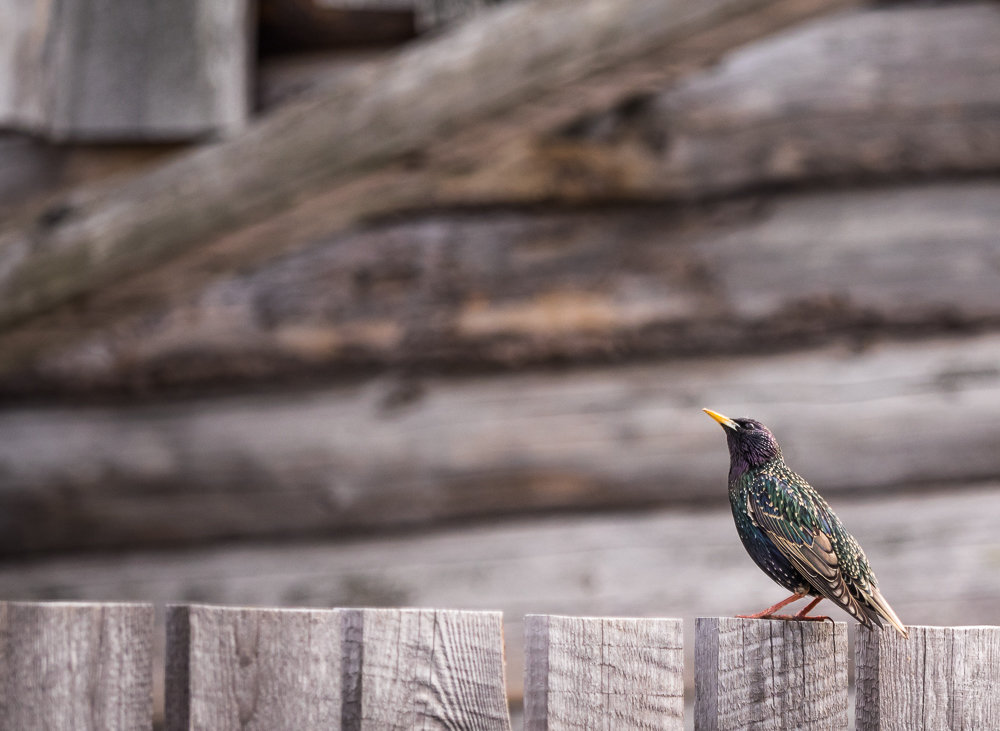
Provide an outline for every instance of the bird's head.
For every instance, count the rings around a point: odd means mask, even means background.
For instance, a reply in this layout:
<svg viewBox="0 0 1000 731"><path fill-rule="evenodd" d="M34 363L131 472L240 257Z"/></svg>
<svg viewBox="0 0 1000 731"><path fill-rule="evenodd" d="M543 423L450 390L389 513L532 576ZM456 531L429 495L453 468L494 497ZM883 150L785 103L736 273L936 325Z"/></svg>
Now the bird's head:
<svg viewBox="0 0 1000 731"><path fill-rule="evenodd" d="M733 419L708 409L702 410L722 426L726 435L731 461L730 479L737 477L749 469L758 467L774 459L781 457L781 450L774 436L766 426L753 418L739 418Z"/></svg>

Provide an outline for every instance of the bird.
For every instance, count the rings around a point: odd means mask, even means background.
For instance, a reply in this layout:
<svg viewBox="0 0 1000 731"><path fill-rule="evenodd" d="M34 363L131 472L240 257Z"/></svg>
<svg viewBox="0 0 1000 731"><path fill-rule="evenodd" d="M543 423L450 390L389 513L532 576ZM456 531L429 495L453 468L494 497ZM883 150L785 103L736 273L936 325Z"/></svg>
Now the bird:
<svg viewBox="0 0 1000 731"><path fill-rule="evenodd" d="M738 534L748 555L771 579L792 593L791 597L752 615L736 615L743 618L823 621L830 617L808 615L825 598L843 609L861 624L871 629L884 627L885 621L906 639L908 631L881 593L874 573L860 544L846 529L823 497L803 478L786 465L778 442L766 426L752 418L730 418L709 409L702 410L722 426L726 436L730 455L728 486L731 506ZM815 598L795 615L775 614L779 609L807 596Z"/></svg>

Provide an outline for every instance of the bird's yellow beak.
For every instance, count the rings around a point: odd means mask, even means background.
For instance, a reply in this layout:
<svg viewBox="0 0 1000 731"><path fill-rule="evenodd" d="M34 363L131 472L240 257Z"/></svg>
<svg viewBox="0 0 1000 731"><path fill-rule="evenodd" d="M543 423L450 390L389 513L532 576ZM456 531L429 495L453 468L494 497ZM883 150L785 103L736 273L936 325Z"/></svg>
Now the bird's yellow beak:
<svg viewBox="0 0 1000 731"><path fill-rule="evenodd" d="M734 431L738 429L738 425L731 419L719 413L706 408L702 410L721 425Z"/></svg>

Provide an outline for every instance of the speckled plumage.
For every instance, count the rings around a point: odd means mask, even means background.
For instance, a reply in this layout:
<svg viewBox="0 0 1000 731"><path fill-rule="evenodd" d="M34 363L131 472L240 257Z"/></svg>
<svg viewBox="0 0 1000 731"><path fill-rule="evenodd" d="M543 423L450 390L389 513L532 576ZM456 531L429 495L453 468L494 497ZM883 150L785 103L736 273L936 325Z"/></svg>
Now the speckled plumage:
<svg viewBox="0 0 1000 731"><path fill-rule="evenodd" d="M886 620L905 636L907 631L878 589L876 578L862 549L819 493L803 478L786 465L776 440L767 428L753 419L731 419L706 409L707 413L724 427L730 452L729 496L737 531L746 550L757 565L776 582L793 593L825 598L838 605L866 626L882 626ZM763 617L776 616L762 612Z"/></svg>

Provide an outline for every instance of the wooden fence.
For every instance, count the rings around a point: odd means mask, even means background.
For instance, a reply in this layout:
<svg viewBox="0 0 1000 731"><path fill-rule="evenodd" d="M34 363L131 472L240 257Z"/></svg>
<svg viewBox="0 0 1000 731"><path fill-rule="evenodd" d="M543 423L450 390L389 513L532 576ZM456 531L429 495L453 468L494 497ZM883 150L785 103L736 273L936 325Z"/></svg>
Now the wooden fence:
<svg viewBox="0 0 1000 731"><path fill-rule="evenodd" d="M259 609L180 604L166 608L165 728L169 729L436 729L510 730L506 697L501 613L426 609ZM153 727L154 608L152 604L0 602L0 729L136 729ZM684 725L682 622L678 619L627 619L528 615L526 621L525 729L682 729ZM848 727L847 626L843 623L793 623L727 618L697 619L695 729L843 729ZM859 629L855 657L857 672L856 721L858 729L1000 729L1000 627L911 627L911 638Z"/></svg>

